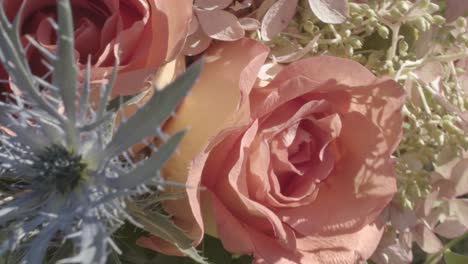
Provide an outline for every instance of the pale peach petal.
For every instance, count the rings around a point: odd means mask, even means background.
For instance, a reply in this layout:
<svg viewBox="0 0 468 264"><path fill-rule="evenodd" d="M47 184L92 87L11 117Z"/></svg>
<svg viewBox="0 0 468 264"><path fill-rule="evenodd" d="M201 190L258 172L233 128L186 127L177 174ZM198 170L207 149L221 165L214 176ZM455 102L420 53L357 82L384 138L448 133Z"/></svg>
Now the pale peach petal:
<svg viewBox="0 0 468 264"><path fill-rule="evenodd" d="M173 161L169 161L171 172L167 171L170 180L183 181L187 174L187 169L191 160L200 152L209 139L222 129L225 122L237 111L241 98L241 91L250 89L253 83L261 65L267 56L268 50L264 45L249 39L243 39L236 42L227 42L214 45L206 52L205 63L200 78L192 89L191 93L184 101L180 107L175 118L169 121L164 130L171 134L184 128L189 129L179 148L180 157ZM216 109L215 113L212 109Z"/></svg>
<svg viewBox="0 0 468 264"><path fill-rule="evenodd" d="M451 181L455 183L455 196L461 196L467 194L468 194L468 158L466 158L461 160L455 165L453 169L450 177Z"/></svg>

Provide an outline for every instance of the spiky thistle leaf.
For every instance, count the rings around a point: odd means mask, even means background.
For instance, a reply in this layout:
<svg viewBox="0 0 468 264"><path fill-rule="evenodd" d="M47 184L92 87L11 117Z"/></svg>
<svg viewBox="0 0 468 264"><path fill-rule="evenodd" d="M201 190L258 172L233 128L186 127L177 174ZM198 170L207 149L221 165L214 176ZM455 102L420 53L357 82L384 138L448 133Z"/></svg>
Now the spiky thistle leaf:
<svg viewBox="0 0 468 264"><path fill-rule="evenodd" d="M166 89L154 92L153 98L126 122L122 123L114 137L108 125L114 123L115 113L108 108L110 92L117 73L117 64L107 83L100 91L100 106L94 110L88 100L91 87L89 79L91 68L89 62L83 82L83 96L78 95L77 69L74 61L72 12L69 0L57 0L58 12L57 53L48 55L51 80L33 74L20 41L17 16L12 23L8 20L0 2L0 61L8 74L14 91L6 102L0 102L0 124L8 133L0 131L0 182L4 183L0 197L0 257L15 252L20 252L20 263L42 263L49 248L72 244L72 251L61 259L56 258L57 263L91 263L104 264L113 247L119 252L115 247L111 235L126 221L143 226L132 218L127 210L127 202L147 188L146 184L161 186L168 184L159 177L159 171L175 149L183 136L183 131L163 140L159 149L151 143L147 147L154 151L147 159L136 162L126 157L129 149L149 136L161 134L159 126L171 114L195 81L200 71L200 63L196 64ZM184 236L183 232L177 230L177 236ZM41 46L32 40L32 46ZM192 246L185 244L187 251Z"/></svg>

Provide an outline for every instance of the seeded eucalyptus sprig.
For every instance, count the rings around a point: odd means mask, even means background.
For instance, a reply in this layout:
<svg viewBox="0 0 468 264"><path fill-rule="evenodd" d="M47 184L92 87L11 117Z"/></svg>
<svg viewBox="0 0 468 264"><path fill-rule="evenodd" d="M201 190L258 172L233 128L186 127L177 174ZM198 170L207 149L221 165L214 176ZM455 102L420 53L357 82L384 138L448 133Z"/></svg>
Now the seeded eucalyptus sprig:
<svg viewBox="0 0 468 264"><path fill-rule="evenodd" d="M155 188L147 188L146 184L162 188L167 183L161 178L159 170L175 150L183 135L183 130L170 137L163 135L159 127L170 116L177 105L187 93L199 74L202 65L198 62L173 83L161 91L156 89L152 98L129 119L123 122L113 131L115 112L108 112L108 100L117 72L118 59L108 83L101 85L99 105L95 107L90 104L90 61L88 63L83 84L79 84L75 63L72 14L69 0L57 0L58 19L57 32L57 51L54 55L31 39L30 43L45 55L45 63L50 67L49 79L34 75L29 66L19 35L18 21L21 11L12 23L7 18L1 5L0 10L0 61L9 76L13 92L5 102L0 102L0 133L0 181L2 185L0 196L0 257L8 263L19 261L6 259L11 255L19 258L21 263L43 263L51 248L58 248L65 244L73 246L62 259L53 258L59 263L106 263L107 255L114 250L119 252L111 236L126 220L143 229L144 225L135 220L128 211L127 206L133 196ZM129 149L153 134L164 140L158 147L147 143L152 152L148 158L135 162L129 156ZM191 245L185 243L183 251L203 262Z"/></svg>

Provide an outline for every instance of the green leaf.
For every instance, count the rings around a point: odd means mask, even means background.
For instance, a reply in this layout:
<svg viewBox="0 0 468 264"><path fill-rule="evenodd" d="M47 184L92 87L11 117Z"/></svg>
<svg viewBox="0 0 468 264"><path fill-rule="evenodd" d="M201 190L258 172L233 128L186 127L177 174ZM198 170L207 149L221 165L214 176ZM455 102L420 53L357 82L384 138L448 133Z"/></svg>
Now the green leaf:
<svg viewBox="0 0 468 264"><path fill-rule="evenodd" d="M444 260L446 264L467 264L468 262L468 256L467 256L452 252L453 251L448 251L444 253Z"/></svg>
<svg viewBox="0 0 468 264"><path fill-rule="evenodd" d="M147 92L143 92L135 95L132 95L118 96L108 102L106 109L107 111L111 112L115 112L119 110L121 108L128 105L132 104L137 103L146 96Z"/></svg>
<svg viewBox="0 0 468 264"><path fill-rule="evenodd" d="M157 236L173 244L182 252L187 256L199 263L208 264L198 253L196 249L192 246L193 240L187 237L184 231L179 228L169 217L160 213L152 211L144 210L134 203L128 202L127 204L129 212L134 219L143 226L144 229L152 234Z"/></svg>
<svg viewBox="0 0 468 264"><path fill-rule="evenodd" d="M247 255L239 256L233 255L225 250L220 240L214 237L205 234L204 240L200 246L204 256L208 259L210 263L236 264L252 264L252 257Z"/></svg>

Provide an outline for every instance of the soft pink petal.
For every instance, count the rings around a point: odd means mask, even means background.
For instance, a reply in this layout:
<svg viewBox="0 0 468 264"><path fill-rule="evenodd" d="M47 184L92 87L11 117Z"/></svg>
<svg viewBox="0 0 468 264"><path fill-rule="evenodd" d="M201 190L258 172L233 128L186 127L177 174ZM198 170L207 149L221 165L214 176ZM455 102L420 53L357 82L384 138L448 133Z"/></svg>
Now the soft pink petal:
<svg viewBox="0 0 468 264"><path fill-rule="evenodd" d="M198 244L203 233L203 222L201 218L198 194L198 187L205 162L208 157L203 151L209 139L217 133L229 117L238 110L238 106L241 100L241 90L250 88L245 86L252 82L247 79L256 77L255 73L246 72L246 68L250 71L258 71L262 62L259 58L265 59L268 52L268 48L253 40L244 39L233 43L220 43L212 46L206 54L204 66L200 77L189 95L178 109L177 116L169 121L164 129L166 133L171 134L188 127L188 131L179 147L179 152L170 159L163 173L168 180L185 183L192 188L187 188L188 200L178 200L166 204L166 208L182 225L191 235ZM212 109L217 109L215 116ZM215 94L219 98L213 98ZM218 85L223 82L222 86Z"/></svg>
<svg viewBox="0 0 468 264"><path fill-rule="evenodd" d="M439 239L425 224L421 223L415 227L414 232L413 230L414 239L416 242L421 248L423 250L428 253L432 254L438 252L443 246L440 240Z"/></svg>
<svg viewBox="0 0 468 264"><path fill-rule="evenodd" d="M464 0L447 0L447 4L446 17L448 22L454 21L457 18L461 16L467 16L468 8L468 1Z"/></svg>
<svg viewBox="0 0 468 264"><path fill-rule="evenodd" d="M461 236L468 231L468 228L462 224L456 219L447 219L442 223L436 226L434 230L434 232L443 237L451 239L454 239Z"/></svg>

